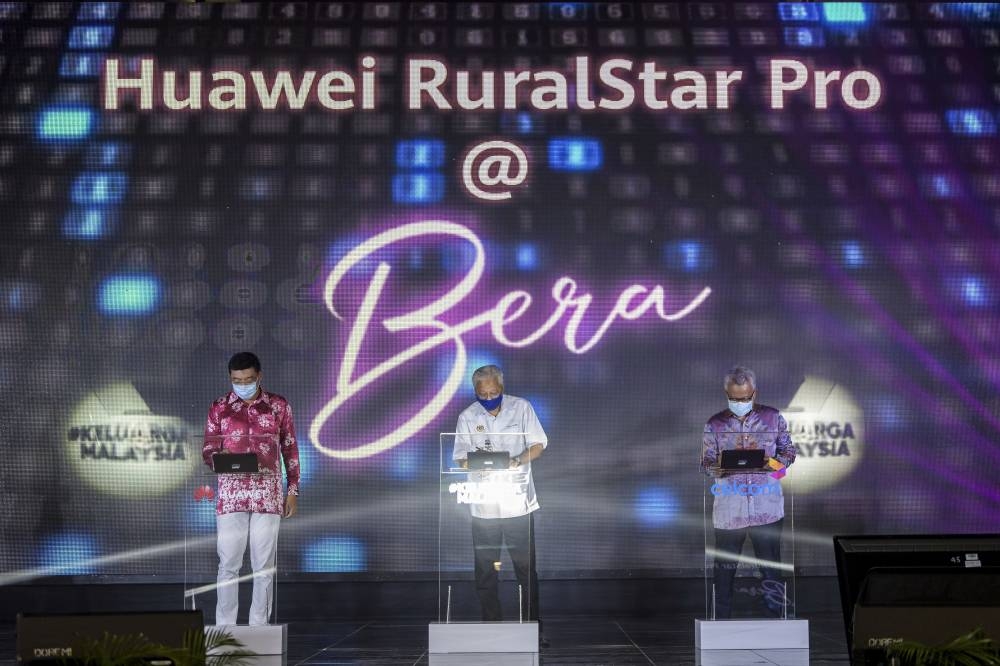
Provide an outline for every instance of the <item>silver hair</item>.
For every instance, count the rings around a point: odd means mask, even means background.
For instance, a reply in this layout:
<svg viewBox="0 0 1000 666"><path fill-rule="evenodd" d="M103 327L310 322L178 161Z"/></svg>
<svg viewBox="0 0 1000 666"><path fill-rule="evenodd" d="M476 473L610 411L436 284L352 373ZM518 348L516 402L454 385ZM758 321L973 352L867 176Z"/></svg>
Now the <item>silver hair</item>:
<svg viewBox="0 0 1000 666"><path fill-rule="evenodd" d="M723 388L727 390L730 385L745 386L748 382L752 388L756 391L756 374L750 369L743 366L735 366L725 375Z"/></svg>
<svg viewBox="0 0 1000 666"><path fill-rule="evenodd" d="M483 366L475 370L472 375L472 382L474 387L484 380L495 378L501 387L504 385L502 370L497 366L492 364Z"/></svg>

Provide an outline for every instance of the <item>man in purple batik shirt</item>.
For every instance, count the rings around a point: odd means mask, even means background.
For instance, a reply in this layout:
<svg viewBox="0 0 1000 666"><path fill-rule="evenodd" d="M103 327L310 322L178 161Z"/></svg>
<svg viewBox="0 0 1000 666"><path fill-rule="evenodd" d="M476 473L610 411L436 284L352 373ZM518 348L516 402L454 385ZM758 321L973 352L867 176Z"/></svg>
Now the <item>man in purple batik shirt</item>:
<svg viewBox="0 0 1000 666"><path fill-rule="evenodd" d="M757 560L761 561L763 601L766 613L779 617L785 604L784 585L780 572L780 548L784 503L779 474L774 474L771 468L756 472L727 472L719 468L722 450L763 449L766 466L781 468L791 465L796 457L796 448L790 437L786 420L775 408L756 403L757 389L755 372L737 365L724 377L724 387L729 407L710 418L704 428L701 467L703 473L716 479L712 486L713 502L713 526L715 546L713 578L715 619L723 619L731 617L733 582L744 542L749 536ZM769 463L772 459L781 465Z"/></svg>

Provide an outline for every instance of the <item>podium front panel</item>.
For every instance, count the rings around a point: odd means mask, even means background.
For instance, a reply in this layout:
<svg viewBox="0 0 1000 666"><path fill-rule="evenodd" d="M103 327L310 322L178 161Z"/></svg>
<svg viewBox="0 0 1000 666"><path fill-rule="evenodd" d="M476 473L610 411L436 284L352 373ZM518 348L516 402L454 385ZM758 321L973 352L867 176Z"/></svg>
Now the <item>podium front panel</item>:
<svg viewBox="0 0 1000 666"><path fill-rule="evenodd" d="M527 622L537 616L537 583L532 578L535 536L532 513L537 506L530 462L516 463L529 455L525 433L477 433L444 433L440 435L438 525L438 622Z"/></svg>
<svg viewBox="0 0 1000 666"><path fill-rule="evenodd" d="M788 441L788 432L757 431L704 433L705 438L712 438L718 455L714 461L710 450L703 461L702 470L705 476L703 503L705 605L704 617L709 620L758 618L791 619L795 617L795 510L793 486L794 464L787 467L779 460ZM755 463L761 449L767 461L763 467L747 467ZM731 451L726 462L734 467L723 468L722 451Z"/></svg>
<svg viewBox="0 0 1000 666"><path fill-rule="evenodd" d="M189 505L184 533L184 609L202 609L207 624L214 624L219 582L220 559L218 549L218 512L223 508L220 495L240 485L249 483L250 492L274 485L279 488L283 499L285 486L279 455L277 468L266 467L264 453L275 450L279 443L277 436L272 434L252 435L237 434L199 438L190 443L190 455L201 463L193 476L186 500ZM247 624L253 579L250 561L249 531L237 580L226 584L237 586L239 603L238 624ZM215 472L209 450L221 450L235 454L260 454L257 471ZM272 595L270 623L276 622L278 601L276 568L280 565L275 559L275 565L269 571L271 577Z"/></svg>

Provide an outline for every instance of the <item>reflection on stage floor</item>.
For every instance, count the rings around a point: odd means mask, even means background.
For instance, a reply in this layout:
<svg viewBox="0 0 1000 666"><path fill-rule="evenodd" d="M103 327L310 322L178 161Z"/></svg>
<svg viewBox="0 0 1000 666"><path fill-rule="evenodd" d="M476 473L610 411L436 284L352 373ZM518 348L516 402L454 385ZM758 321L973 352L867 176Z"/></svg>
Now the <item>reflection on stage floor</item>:
<svg viewBox="0 0 1000 666"><path fill-rule="evenodd" d="M540 664L609 665L653 664L665 666L710 665L740 666L753 664L791 666L799 664L848 664L842 620L839 613L810 614L810 648L805 654L800 650L776 651L743 651L733 650L697 653L694 646L694 615L683 615L642 618L577 617L545 618L544 631L550 645L541 650ZM379 622L315 621L289 621L288 653L282 657L262 657L259 666L339 665L343 664L420 666L428 664L427 647L428 622L415 619ZM0 666L14 665L15 632L12 624L0 625Z"/></svg>

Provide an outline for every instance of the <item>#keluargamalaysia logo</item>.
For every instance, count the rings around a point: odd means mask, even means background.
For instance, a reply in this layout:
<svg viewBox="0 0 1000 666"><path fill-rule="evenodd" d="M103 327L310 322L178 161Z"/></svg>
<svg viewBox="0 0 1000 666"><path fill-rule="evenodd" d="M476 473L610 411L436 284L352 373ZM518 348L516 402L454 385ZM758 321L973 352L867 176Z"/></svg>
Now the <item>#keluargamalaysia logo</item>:
<svg viewBox="0 0 1000 666"><path fill-rule="evenodd" d="M82 480L100 493L117 497L140 498L156 496L176 488L189 478L200 459L190 436L195 430L178 417L153 414L135 388L129 382L119 382L102 387L83 398L69 416L65 432L65 454L71 466Z"/></svg>

